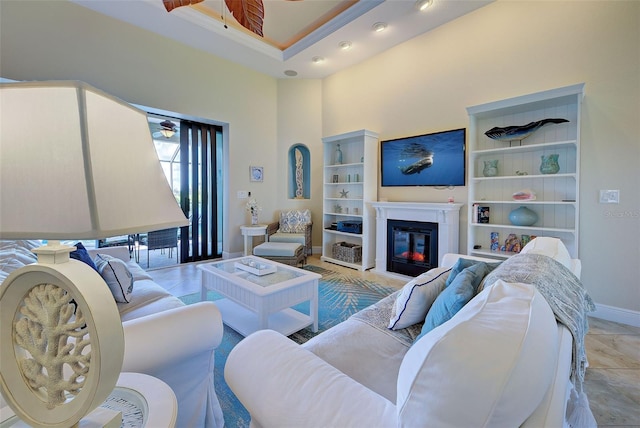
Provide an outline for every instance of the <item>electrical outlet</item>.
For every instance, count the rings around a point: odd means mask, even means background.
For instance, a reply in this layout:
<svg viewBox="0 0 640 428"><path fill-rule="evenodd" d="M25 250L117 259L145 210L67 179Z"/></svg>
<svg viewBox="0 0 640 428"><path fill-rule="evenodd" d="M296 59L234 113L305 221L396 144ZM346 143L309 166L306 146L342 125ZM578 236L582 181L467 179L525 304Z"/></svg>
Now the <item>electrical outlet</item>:
<svg viewBox="0 0 640 428"><path fill-rule="evenodd" d="M602 204L618 204L619 202L619 190L600 190L600 195L599 202Z"/></svg>
<svg viewBox="0 0 640 428"><path fill-rule="evenodd" d="M240 199L244 199L248 198L249 194L249 192L247 191L238 191L237 194L237 198Z"/></svg>

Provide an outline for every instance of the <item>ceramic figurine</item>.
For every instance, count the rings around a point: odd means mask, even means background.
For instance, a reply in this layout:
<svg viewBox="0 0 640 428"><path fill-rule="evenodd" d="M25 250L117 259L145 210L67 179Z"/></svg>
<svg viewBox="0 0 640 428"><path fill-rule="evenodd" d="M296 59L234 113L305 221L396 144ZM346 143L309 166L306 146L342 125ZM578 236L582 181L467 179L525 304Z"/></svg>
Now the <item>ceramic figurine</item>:
<svg viewBox="0 0 640 428"><path fill-rule="evenodd" d="M485 135L492 139L502 141L521 141L531 135L540 128L547 124L570 122L566 119L560 118L549 118L519 126L495 127L485 132Z"/></svg>

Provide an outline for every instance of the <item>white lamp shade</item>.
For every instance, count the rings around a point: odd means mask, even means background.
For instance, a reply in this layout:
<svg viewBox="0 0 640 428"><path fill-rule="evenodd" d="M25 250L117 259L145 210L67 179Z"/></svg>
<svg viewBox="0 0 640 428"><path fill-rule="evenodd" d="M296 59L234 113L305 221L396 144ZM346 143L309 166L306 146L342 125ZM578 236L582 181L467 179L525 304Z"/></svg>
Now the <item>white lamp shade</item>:
<svg viewBox="0 0 640 428"><path fill-rule="evenodd" d="M81 82L61 81L0 84L0 239L95 239L188 225L187 220L178 205L165 177L155 151L145 112Z"/></svg>

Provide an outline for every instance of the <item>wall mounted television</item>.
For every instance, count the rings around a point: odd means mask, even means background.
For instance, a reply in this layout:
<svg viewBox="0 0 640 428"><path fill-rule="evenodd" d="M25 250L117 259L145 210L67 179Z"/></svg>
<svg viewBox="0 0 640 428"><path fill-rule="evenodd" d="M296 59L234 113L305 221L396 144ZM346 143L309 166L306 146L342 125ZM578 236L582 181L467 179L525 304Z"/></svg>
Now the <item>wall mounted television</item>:
<svg viewBox="0 0 640 428"><path fill-rule="evenodd" d="M452 130L383 141L381 143L381 183L382 187L405 186L465 186L465 164L466 128Z"/></svg>

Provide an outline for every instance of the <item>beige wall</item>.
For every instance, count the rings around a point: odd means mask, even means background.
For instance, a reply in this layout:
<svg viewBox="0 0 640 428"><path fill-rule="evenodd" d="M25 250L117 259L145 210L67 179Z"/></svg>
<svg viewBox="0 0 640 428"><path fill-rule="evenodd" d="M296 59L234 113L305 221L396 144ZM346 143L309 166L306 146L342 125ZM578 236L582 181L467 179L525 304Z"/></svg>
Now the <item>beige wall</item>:
<svg viewBox="0 0 640 428"><path fill-rule="evenodd" d="M314 224L313 231L313 247L320 247L322 238L322 152L322 129L321 125L322 111L322 81L315 79L311 80L303 79L283 79L278 82L278 138L277 151L278 155L277 186L277 193L278 209L307 208L311 209ZM290 171L288 163L288 154L290 147L296 144L303 144L309 149L311 158L311 180L310 184L311 198L299 200L289 198L288 184L290 180Z"/></svg>
<svg viewBox="0 0 640 428"><path fill-rule="evenodd" d="M224 219L226 223L223 250L227 253L242 252L242 242L239 227L250 220L243 206L246 201L237 199L237 190L247 190L257 197L265 216L270 217L280 204L272 195L265 195L265 189L275 189L277 185L277 116L278 80L96 13L67 1L3 1L0 5L0 77L18 80L76 79L84 81L129 102L221 122L227 125L229 163L227 185L228 201ZM249 165L263 166L265 170L264 183L249 182Z"/></svg>
<svg viewBox="0 0 640 428"><path fill-rule="evenodd" d="M543 2L501 0L322 81L297 79L276 80L66 2L0 1L0 76L18 80L47 79L80 79L131 102L177 112L228 124L229 151L228 210L224 252L237 253L243 249L238 227L249 220L242 201L235 198L238 190L250 190L263 207L262 221L274 218L278 209L311 205L315 220L314 242L320 246L322 202L321 137L366 128L378 132L385 139L468 126L465 107L576 83L586 82L582 127L581 232L580 254L585 285L597 303L631 311L640 311L640 61L640 1L555 1ZM287 149L296 143L306 144L312 154L312 200L295 202L287 197ZM445 201L451 194L457 202L467 203L465 186L450 191L429 188L379 189L379 197L400 201ZM596 202L599 189L621 189L620 205L601 205ZM265 166L265 182L249 183L248 165ZM466 206L461 219L461 249L466 247Z"/></svg>
<svg viewBox="0 0 640 428"><path fill-rule="evenodd" d="M586 83L582 122L580 256L583 262L583 282L597 303L635 311L640 309L640 2L568 2L498 1L437 29L394 48L372 59L325 79L323 89L323 134L328 135L364 128L376 131L385 139L468 126L466 107L483 103L582 82ZM444 201L452 193L457 201L466 203L466 188L458 188L454 191L424 188L379 189L379 197L395 201ZM621 189L620 205L602 205L597 202L599 189ZM461 216L461 248L466 249L466 211Z"/></svg>

